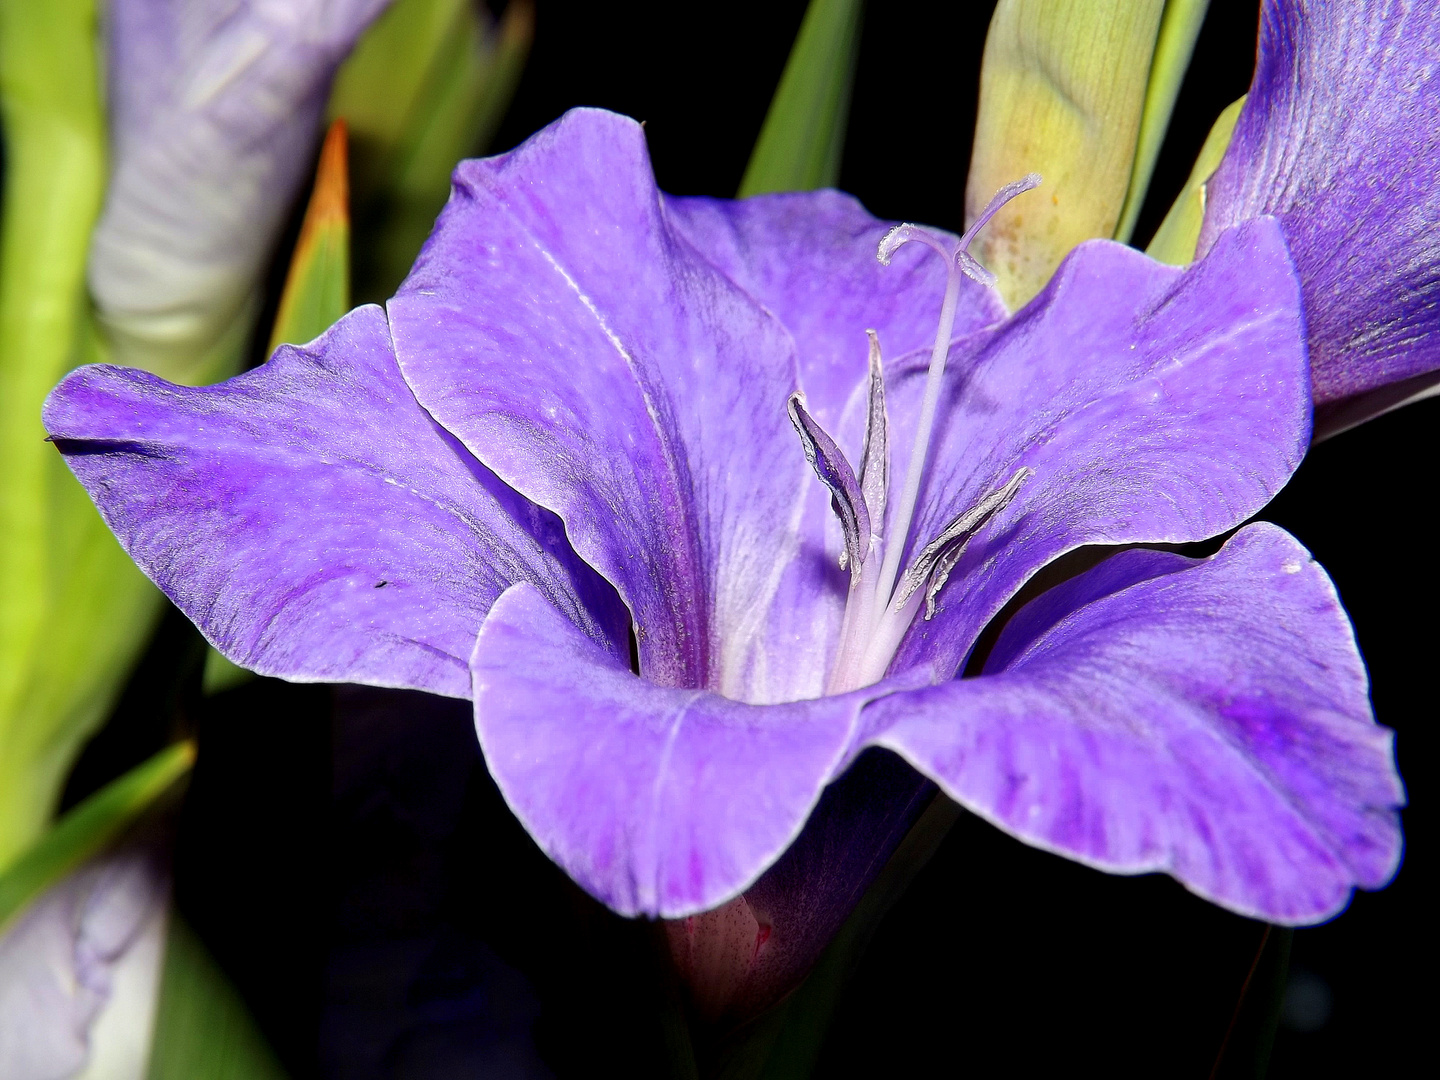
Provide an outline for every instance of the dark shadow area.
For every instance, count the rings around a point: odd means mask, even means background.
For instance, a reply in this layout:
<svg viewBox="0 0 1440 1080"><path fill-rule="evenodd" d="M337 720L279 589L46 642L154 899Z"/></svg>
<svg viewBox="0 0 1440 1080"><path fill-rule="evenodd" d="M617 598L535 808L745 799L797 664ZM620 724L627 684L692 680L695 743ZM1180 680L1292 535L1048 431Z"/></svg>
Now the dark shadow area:
<svg viewBox="0 0 1440 1080"><path fill-rule="evenodd" d="M1142 249L1149 241L1184 186L1211 126L1225 107L1247 92L1254 68L1254 56L1259 14L1259 0L1211 0L1171 120L1131 242Z"/></svg>
<svg viewBox="0 0 1440 1080"><path fill-rule="evenodd" d="M995 0L944 4L915 0L868 3L859 53L840 187L856 195L876 216L927 224L963 232L964 194L973 136L981 60Z"/></svg>
<svg viewBox="0 0 1440 1080"><path fill-rule="evenodd" d="M330 797L329 687L295 685L259 678L230 692L197 702L198 755L179 826L175 865L176 905L237 986L278 1055L296 1079L314 1074L315 1043L331 920L328 816Z"/></svg>
<svg viewBox="0 0 1440 1080"><path fill-rule="evenodd" d="M515 100L493 143L496 152L511 148L570 108L589 105L623 113L643 122L661 188L674 194L734 196L806 6L805 0L744 0L722 6L655 3L596 4L575 0L538 0L535 44Z"/></svg>
<svg viewBox="0 0 1440 1080"><path fill-rule="evenodd" d="M823 1055L818 1077L1006 1075L1047 1076L1093 1070L1107 1076L1206 1077L1263 928L1192 896L1166 877L1118 878L1021 845L974 816L966 815L884 923L843 999Z"/></svg>
<svg viewBox="0 0 1440 1080"><path fill-rule="evenodd" d="M206 646L197 629L176 609L167 602L156 621L156 629L104 726L86 744L67 779L59 804L62 813L178 738L193 734Z"/></svg>

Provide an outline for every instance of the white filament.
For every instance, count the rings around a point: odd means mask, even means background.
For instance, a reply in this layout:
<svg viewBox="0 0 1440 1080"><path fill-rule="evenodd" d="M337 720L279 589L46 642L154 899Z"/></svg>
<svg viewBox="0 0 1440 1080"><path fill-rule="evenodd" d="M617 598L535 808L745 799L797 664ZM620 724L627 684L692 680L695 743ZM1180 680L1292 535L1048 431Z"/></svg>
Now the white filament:
<svg viewBox="0 0 1440 1080"><path fill-rule="evenodd" d="M1040 175L1032 173L1001 188L951 251L932 233L912 224L897 225L882 239L876 257L887 267L895 251L908 241L925 244L946 259L947 281L904 486L887 543L878 540L883 514L874 521L875 532L868 558L852 574L838 649L826 693L840 693L876 682L883 677L922 600L933 602L933 592L912 588L897 596L896 583L913 520L928 457L959 302L961 278L967 276L989 287L995 278L968 253L969 243L1007 201L1041 183ZM1029 470L1020 470L1006 486L1017 488ZM875 555L883 555L877 571ZM1002 496L1007 503L1014 491Z"/></svg>

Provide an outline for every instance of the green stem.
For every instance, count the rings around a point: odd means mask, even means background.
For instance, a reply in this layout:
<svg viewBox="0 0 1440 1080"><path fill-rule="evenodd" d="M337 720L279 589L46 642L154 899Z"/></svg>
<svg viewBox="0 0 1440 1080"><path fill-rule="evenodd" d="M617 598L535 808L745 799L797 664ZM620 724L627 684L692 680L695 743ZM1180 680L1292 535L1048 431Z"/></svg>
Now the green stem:
<svg viewBox="0 0 1440 1080"><path fill-rule="evenodd" d="M100 210L106 177L105 128L100 82L95 0L0 0L0 112L6 151L3 206L0 210L0 460L6 464L0 484L0 752L0 869L45 829L67 769L84 740L103 718L156 610L156 594L120 550L46 438L39 414L44 397L66 370L85 359L101 358L88 307L85 272L91 230Z"/></svg>

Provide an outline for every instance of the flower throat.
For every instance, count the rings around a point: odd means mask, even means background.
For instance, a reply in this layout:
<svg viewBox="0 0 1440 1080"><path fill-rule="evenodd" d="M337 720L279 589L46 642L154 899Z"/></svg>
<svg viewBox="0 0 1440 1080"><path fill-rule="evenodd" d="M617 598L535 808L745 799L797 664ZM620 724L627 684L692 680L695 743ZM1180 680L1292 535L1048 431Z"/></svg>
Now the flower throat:
<svg viewBox="0 0 1440 1080"><path fill-rule="evenodd" d="M790 396L787 409L810 465L831 494L831 506L841 524L844 541L838 564L851 575L837 653L827 680L826 694L843 693L881 680L923 601L926 621L934 617L938 595L972 536L1012 500L1032 470L1022 467L972 507L955 517L914 556L902 576L899 565L910 533L930 446L959 299L962 275L991 287L995 279L967 250L977 234L1005 203L1040 184L1041 176L1032 173L1002 188L952 249L935 234L912 224L899 224L882 239L876 257L887 267L895 251L910 241L925 244L946 260L947 282L908 468L890 529L885 528L889 483L889 437L880 346L876 332L869 329L869 370L865 437L858 476L827 431L807 412L802 391Z"/></svg>

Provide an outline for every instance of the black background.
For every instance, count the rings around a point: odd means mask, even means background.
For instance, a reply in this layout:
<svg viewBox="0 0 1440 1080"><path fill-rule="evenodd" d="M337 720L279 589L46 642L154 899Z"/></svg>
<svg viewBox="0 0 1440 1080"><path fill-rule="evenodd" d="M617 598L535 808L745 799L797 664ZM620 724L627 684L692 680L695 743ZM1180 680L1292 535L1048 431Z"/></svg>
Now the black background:
<svg viewBox="0 0 1440 1080"><path fill-rule="evenodd" d="M538 853L501 804L481 764L465 706L412 695L296 687L264 680L209 700L198 696L198 638L172 612L107 730L90 746L68 789L71 801L139 755L173 724L198 728L202 751L183 816L177 854L177 901L234 977L293 1075L349 1078L649 1074L662 1071L659 1032L646 1012L647 938L585 899ZM1168 878L1115 879L1029 848L966 816L883 925L844 995L820 1062L819 1077L1047 1075L1084 1069L1114 1076L1209 1076L1265 928L1194 898ZM1395 1075L1421 1059L1422 996L1409 988L1430 975L1423 868L1432 856L1434 574L1427 564L1437 403L1429 401L1317 446L1287 489L1261 516L1292 530L1330 570L1355 621L1380 720L1397 730L1399 762L1414 804L1405 813L1408 853L1396 881L1327 925L1297 931L1270 1076ZM805 7L795 0L704 5L540 1L536 47L495 149L507 149L575 104L604 106L644 120L660 186L678 194L733 195ZM992 3L872 2L866 17L841 181L876 214L959 229L983 42ZM1143 243L1179 189L1215 114L1246 89L1254 61L1256 3L1213 3L1136 236ZM1264 954L1220 1075L1254 1076L1255 1042L1283 974L1279 935ZM176 663L193 675L178 697L167 689Z"/></svg>

